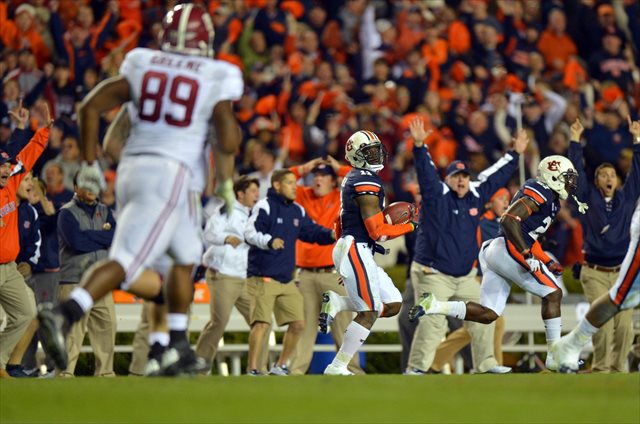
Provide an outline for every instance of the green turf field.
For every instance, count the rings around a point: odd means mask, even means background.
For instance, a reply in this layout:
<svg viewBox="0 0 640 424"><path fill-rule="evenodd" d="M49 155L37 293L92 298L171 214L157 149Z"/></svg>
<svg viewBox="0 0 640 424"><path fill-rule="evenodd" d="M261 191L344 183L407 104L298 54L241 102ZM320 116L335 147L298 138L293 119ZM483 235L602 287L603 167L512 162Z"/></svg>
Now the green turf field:
<svg viewBox="0 0 640 424"><path fill-rule="evenodd" d="M520 374L504 375L422 376L382 375L354 377L305 376L299 377L204 377L189 379L147 379L128 377L109 379L88 378L41 380L0 380L0 423L72 422L77 423L117 422L156 423L178 422L185 423L219 422L232 423L258 422L295 423L465 422L476 423L555 423L568 422L591 423L640 423L640 373L625 375L596 375Z"/></svg>

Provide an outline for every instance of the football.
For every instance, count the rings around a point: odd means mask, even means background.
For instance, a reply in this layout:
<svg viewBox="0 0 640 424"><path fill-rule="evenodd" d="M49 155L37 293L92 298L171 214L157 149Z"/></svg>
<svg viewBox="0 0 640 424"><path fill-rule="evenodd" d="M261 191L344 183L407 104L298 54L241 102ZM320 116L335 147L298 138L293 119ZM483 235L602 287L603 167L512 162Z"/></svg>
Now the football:
<svg viewBox="0 0 640 424"><path fill-rule="evenodd" d="M417 221L418 217L416 215L417 210L414 204L407 202L395 202L385 207L382 212L386 222L389 224L404 224L409 222L413 220Z"/></svg>

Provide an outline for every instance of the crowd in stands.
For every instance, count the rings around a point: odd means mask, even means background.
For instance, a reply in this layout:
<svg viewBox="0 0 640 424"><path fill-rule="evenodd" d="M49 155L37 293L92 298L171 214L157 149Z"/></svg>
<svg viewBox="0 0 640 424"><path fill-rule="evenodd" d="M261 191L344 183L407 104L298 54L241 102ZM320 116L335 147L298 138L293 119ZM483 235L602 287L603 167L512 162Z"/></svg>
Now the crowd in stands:
<svg viewBox="0 0 640 424"><path fill-rule="evenodd" d="M432 132L426 142L435 165L442 173L456 158L467 162L474 175L489 167L509 149L519 124L528 131L531 142L525 155L526 176L534 175L540 159L551 154L568 155L571 125L578 117L584 124L584 172L590 181L601 163L610 162L622 182L631 169L633 152L627 117L638 121L640 110L640 0L330 0L195 0L209 10L215 26L215 57L240 66L245 78L245 92L235 106L243 136L236 162L237 173L258 180L261 199L266 196L274 169L307 164L316 157L343 159L346 140L353 132L363 128L378 134L391 158L380 175L387 186L390 200L415 200L418 192L413 163L409 122L419 117ZM163 15L177 2L168 0L13 0L0 3L0 148L14 156L38 129L47 125L42 105L47 104L55 120L47 146L32 170L41 196L33 202L41 220L40 260L32 265L34 276L59 271L57 213L73 196L75 175L80 167L77 122L77 105L100 81L116 75L126 53L136 47L156 48ZM576 213L568 206L548 233L547 248L566 266L582 261L582 229ZM100 162L108 186L99 199L108 207L115 207L116 164L102 153ZM211 215L216 201L210 202L215 183L213 173L202 200L207 215ZM102 134L116 114L116 110L103 117ZM508 187L513 195L520 185L515 177Z"/></svg>

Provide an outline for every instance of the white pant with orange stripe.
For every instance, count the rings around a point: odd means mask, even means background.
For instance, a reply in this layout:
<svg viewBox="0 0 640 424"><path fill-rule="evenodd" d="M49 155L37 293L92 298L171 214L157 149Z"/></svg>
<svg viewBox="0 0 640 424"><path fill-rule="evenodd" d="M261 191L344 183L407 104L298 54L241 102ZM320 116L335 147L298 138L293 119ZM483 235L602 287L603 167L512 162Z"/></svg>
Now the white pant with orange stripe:
<svg viewBox="0 0 640 424"><path fill-rule="evenodd" d="M194 207L190 190L192 172L179 161L159 156L141 155L127 157L120 162L118 169L118 178L116 184L118 219L113 241L108 258L115 260L125 269L126 275L122 288L126 290L145 268L153 267L160 258L167 254L179 265L200 263L203 245L198 226L198 209Z"/></svg>
<svg viewBox="0 0 640 424"><path fill-rule="evenodd" d="M355 311L381 311L384 304L402 302L402 296L400 292L395 286L390 278L382 268L378 266L374 260L372 250L367 243L355 243L353 236L344 236L339 239L333 249L333 259L336 269L344 279L346 289L349 297L356 307Z"/></svg>
<svg viewBox="0 0 640 424"><path fill-rule="evenodd" d="M609 293L611 301L622 309L631 309L640 304L640 201L638 203L631 221L631 227L630 231L631 235L629 248L624 258L618 278L615 284L611 289Z"/></svg>
<svg viewBox="0 0 640 424"><path fill-rule="evenodd" d="M491 309L499 315L503 313L510 291L512 282L528 292L536 295L542 298L559 289L555 277L543 263L539 271L531 272L523 257L513 249L509 249L504 236L484 242L480 250L479 259L483 274L481 286L480 301L481 305Z"/></svg>

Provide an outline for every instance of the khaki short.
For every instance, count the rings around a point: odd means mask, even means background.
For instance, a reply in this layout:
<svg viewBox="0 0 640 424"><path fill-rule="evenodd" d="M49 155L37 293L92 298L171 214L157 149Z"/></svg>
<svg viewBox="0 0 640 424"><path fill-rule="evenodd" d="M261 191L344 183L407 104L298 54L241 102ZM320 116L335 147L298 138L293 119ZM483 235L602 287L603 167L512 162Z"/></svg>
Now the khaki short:
<svg viewBox="0 0 640 424"><path fill-rule="evenodd" d="M279 326L285 325L295 321L304 321L303 302L303 298L294 282L284 284L272 279L264 277L250 277L247 282L247 288L248 292L251 297L250 318L251 324L259 321L271 324L273 315L275 315L276 321Z"/></svg>

